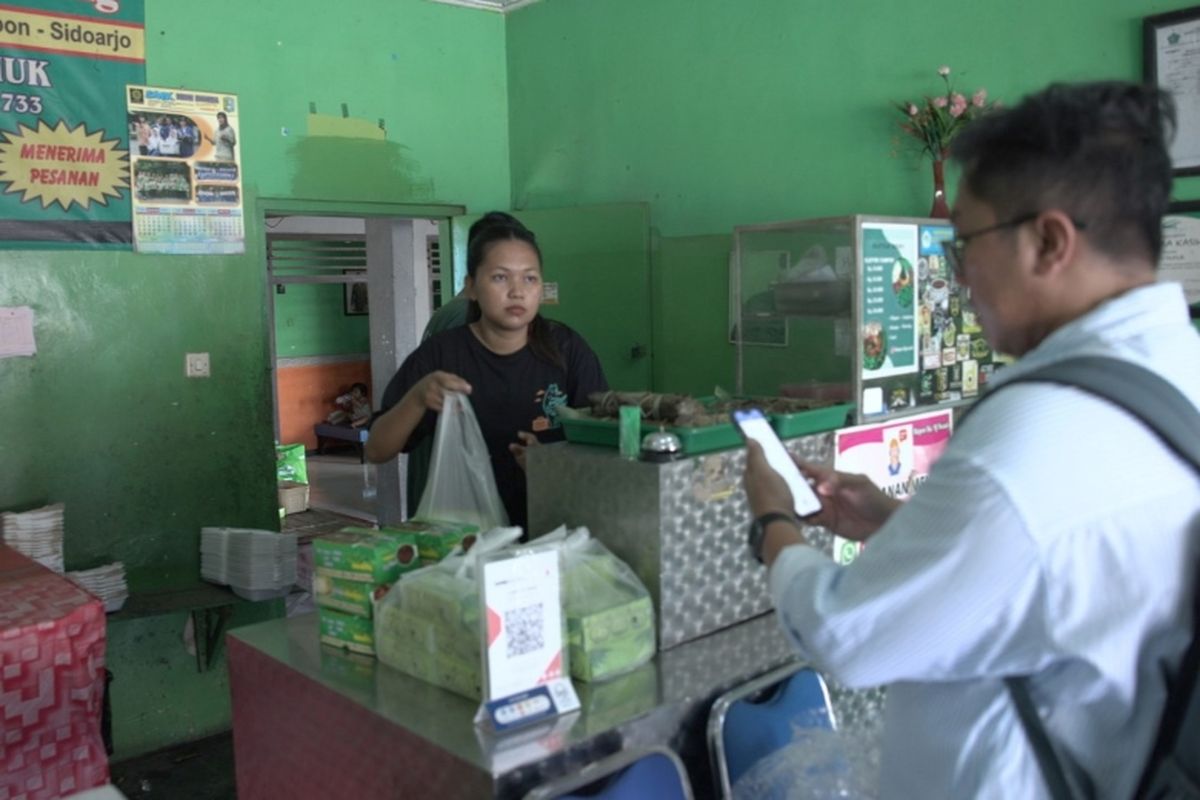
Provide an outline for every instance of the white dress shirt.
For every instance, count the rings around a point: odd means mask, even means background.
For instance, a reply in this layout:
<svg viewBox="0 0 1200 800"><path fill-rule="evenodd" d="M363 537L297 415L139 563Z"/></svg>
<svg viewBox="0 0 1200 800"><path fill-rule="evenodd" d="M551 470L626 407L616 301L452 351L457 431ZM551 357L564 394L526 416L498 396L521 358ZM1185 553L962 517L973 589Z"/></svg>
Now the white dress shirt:
<svg viewBox="0 0 1200 800"><path fill-rule="evenodd" d="M1026 384L1007 388L967 418L918 492L872 537L856 562L841 568L810 546L785 548L770 572L770 588L782 625L799 650L835 679L854 688L889 684L881 772L881 798L1044 798L1045 786L1001 678L1033 673L1032 693L1051 734L1089 772L1100 798L1130 797L1155 736L1166 693L1158 662L1166 656L1174 665L1191 635L1190 601L1199 551L1190 527L1200 514L1200 480L1129 414L1080 390L1046 384ZM1172 283L1131 290L1054 332L1024 358L993 376L993 388L1026 371L1075 355L1109 355L1136 362L1164 376L1200 406L1200 337L1191 326L1182 290Z"/></svg>

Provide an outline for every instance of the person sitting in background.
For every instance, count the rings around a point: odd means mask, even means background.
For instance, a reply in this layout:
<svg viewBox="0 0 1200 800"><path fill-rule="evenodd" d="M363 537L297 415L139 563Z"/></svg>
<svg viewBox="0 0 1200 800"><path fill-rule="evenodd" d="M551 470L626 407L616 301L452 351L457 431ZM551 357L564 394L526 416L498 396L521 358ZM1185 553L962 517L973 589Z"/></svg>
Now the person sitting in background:
<svg viewBox="0 0 1200 800"><path fill-rule="evenodd" d="M913 498L902 504L883 495L867 478L804 465L824 507L806 522L868 544L854 562L841 567L807 544L787 486L750 442L744 483L752 514L751 545L770 569L768 585L784 631L800 652L836 680L853 688L888 684L879 797L1044 798L1048 790L1004 679L1024 675L1050 738L1090 781L1096 798L1132 798L1156 737L1168 690L1190 636L1197 550L1192 530L1200 495L1194 472L1136 418L1105 400L1069 386L1029 382L1002 390L970 414ZM962 132L950 151L963 170L952 218L957 235L945 244L947 260L970 295L989 345L1021 359L994 376L991 391L1030 371L1079 355L1106 355L1148 367L1200 406L1200 335L1192 328L1181 286L1156 282L1172 173L1166 139L1175 122L1170 96L1157 88L1114 82L1052 86L1012 108L980 118Z"/></svg>
<svg viewBox="0 0 1200 800"><path fill-rule="evenodd" d="M353 384L349 392L338 397L334 401L338 408L327 416L326 422L335 425L348 425L355 428L365 426L370 420L372 412L368 392L368 387L364 384L360 382Z"/></svg>

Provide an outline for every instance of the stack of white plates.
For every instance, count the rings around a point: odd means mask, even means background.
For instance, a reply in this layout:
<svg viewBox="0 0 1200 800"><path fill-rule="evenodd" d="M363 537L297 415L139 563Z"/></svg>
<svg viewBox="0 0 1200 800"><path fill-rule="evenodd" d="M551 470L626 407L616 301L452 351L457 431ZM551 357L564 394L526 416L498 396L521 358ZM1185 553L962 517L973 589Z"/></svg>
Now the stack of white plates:
<svg viewBox="0 0 1200 800"><path fill-rule="evenodd" d="M3 532L3 542L24 555L61 574L64 570L63 561L63 528L64 506L60 503L22 513L6 512L0 514L0 528Z"/></svg>
<svg viewBox="0 0 1200 800"><path fill-rule="evenodd" d="M227 585L237 594L251 600L260 600L286 595L296 579L297 540L295 535L261 530L218 527L206 527L201 529L201 576L211 582Z"/></svg>
<svg viewBox="0 0 1200 800"><path fill-rule="evenodd" d="M108 613L112 613L119 610L128 598L128 591L123 563L116 562L108 565L88 570L70 572L66 575L77 584L97 597L103 602Z"/></svg>

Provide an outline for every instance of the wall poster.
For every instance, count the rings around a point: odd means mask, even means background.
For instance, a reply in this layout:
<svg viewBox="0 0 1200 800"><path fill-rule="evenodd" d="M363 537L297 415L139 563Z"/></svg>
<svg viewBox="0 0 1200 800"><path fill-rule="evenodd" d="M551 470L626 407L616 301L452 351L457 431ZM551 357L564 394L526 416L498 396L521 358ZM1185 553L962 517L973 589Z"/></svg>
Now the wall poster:
<svg viewBox="0 0 1200 800"><path fill-rule="evenodd" d="M131 241L129 146L123 98L126 84L144 82L144 0L16 0L0 5L0 248L128 248Z"/></svg>
<svg viewBox="0 0 1200 800"><path fill-rule="evenodd" d="M193 254L232 254L244 252L244 224L237 96L231 94L131 85L127 91L127 122L131 147L133 198L133 225L135 249L145 253Z"/></svg>
<svg viewBox="0 0 1200 800"><path fill-rule="evenodd" d="M890 497L903 500L911 496L926 478L948 443L952 434L953 412L948 409L840 430L835 433L835 470L865 475ZM840 564L848 564L861 552L863 544L834 536L833 559Z"/></svg>

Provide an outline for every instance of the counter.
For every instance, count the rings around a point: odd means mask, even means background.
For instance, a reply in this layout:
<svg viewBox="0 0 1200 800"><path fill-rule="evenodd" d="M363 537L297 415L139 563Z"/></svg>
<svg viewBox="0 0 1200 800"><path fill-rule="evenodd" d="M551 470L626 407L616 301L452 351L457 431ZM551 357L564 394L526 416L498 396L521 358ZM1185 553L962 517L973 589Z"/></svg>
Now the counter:
<svg viewBox="0 0 1200 800"><path fill-rule="evenodd" d="M624 748L664 745L678 753L685 763L697 798L713 797L705 731L710 705L719 694L793 657L772 613L767 614L659 653L653 662L626 676L601 684L578 684L583 710L554 724L495 738L474 726L475 703L394 670L369 658L351 655L318 643L315 614L267 622L231 631L227 640L233 715L237 785L239 799L353 797L357 800L405 797L469 798L519 798L536 786Z"/></svg>

